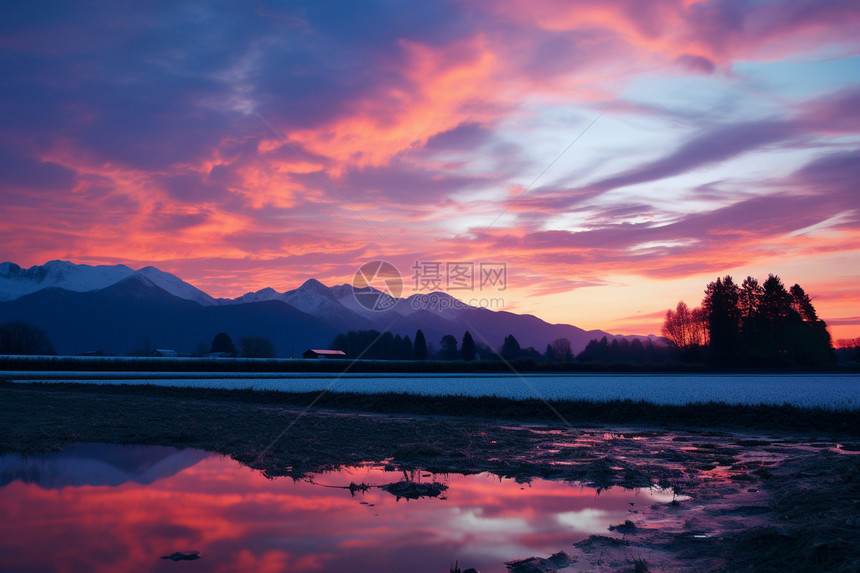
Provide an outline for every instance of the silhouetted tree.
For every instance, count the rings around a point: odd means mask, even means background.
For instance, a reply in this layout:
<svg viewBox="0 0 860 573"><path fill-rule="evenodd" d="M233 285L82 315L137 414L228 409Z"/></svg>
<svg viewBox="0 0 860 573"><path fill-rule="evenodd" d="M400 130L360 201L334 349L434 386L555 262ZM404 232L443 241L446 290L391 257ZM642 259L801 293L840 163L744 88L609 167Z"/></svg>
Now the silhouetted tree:
<svg viewBox="0 0 860 573"><path fill-rule="evenodd" d="M640 339L634 338L630 345L630 360L633 362L641 362L645 361L646 357L646 351L644 346Z"/></svg>
<svg viewBox="0 0 860 573"><path fill-rule="evenodd" d="M592 362L663 362L673 359L675 352L662 345L655 345L648 339L644 344L640 339L635 339L631 342L624 338L615 338L611 344L605 336L599 340L593 339L586 345L585 349L576 356L577 361Z"/></svg>
<svg viewBox="0 0 860 573"><path fill-rule="evenodd" d="M774 274L769 274L768 278L762 285L763 290L758 315L762 317L767 325L772 328L781 326L789 317L792 311L792 297L785 288L780 278Z"/></svg>
<svg viewBox="0 0 860 573"><path fill-rule="evenodd" d="M428 351L426 341L423 333L420 329L416 331L416 336L414 344L414 356L416 360L425 360L428 355Z"/></svg>
<svg viewBox="0 0 860 573"><path fill-rule="evenodd" d="M673 345L681 359L685 361L690 361L699 359L700 347L706 344L708 337L708 323L705 311L700 308L690 310L684 301L679 301L675 311L668 310L660 333Z"/></svg>
<svg viewBox="0 0 860 573"><path fill-rule="evenodd" d="M573 360L573 356L571 348L571 343L569 339L565 337L555 339L551 344L554 357L554 359L563 362L568 362Z"/></svg>
<svg viewBox="0 0 860 573"><path fill-rule="evenodd" d="M598 360L605 361L609 361L611 358L609 352L610 349L608 340L605 335L597 344L597 352Z"/></svg>
<svg viewBox="0 0 860 573"><path fill-rule="evenodd" d="M222 353L234 355L237 352L230 336L223 332L219 332L214 338L210 350L213 353Z"/></svg>
<svg viewBox="0 0 860 573"><path fill-rule="evenodd" d="M547 344L547 346L544 354L544 358L549 362L556 362L556 357L555 352L551 344Z"/></svg>
<svg viewBox="0 0 860 573"><path fill-rule="evenodd" d="M253 358L272 358L276 357L276 352L274 344L270 338L259 336L248 336L239 338L239 345L242 357Z"/></svg>
<svg viewBox="0 0 860 573"><path fill-rule="evenodd" d="M515 337L511 334L505 337L500 353L503 358L507 360L515 359L519 357L521 351L521 347Z"/></svg>
<svg viewBox="0 0 860 573"><path fill-rule="evenodd" d="M365 330L361 331L350 331L345 334L341 333L335 336L328 348L335 350L342 350L349 358L376 359L383 359L388 360L397 359L398 347L395 337L389 332L381 333L376 330Z"/></svg>
<svg viewBox="0 0 860 573"><path fill-rule="evenodd" d="M466 361L471 361L475 359L476 347L473 339L468 329L464 334L462 341L460 350L461 358Z"/></svg>
<svg viewBox="0 0 860 573"><path fill-rule="evenodd" d="M761 285L754 277L747 277L739 289L728 276L709 284L703 302L708 325L711 360L719 364L765 366L788 366L792 365L811 366L824 364L835 359L832 343L824 322L820 320L810 298L798 283L787 290L778 276L771 274Z"/></svg>
<svg viewBox="0 0 860 573"><path fill-rule="evenodd" d="M816 323L819 319L810 298L800 286L799 284L795 284L789 291L792 298L792 309L800 315L805 322Z"/></svg>
<svg viewBox="0 0 860 573"><path fill-rule="evenodd" d="M586 345L586 347L576 356L577 360L586 362L595 361L598 359L597 355L597 351L598 343L597 339L591 339Z"/></svg>
<svg viewBox="0 0 860 573"><path fill-rule="evenodd" d="M385 331L380 337L375 349L373 357L377 359L389 360L394 359L396 350L395 338L391 332Z"/></svg>
<svg viewBox="0 0 860 573"><path fill-rule="evenodd" d="M339 333L334 337L333 341L329 344L329 349L334 350L340 350L344 352L348 357L352 357L349 347L347 335L343 333Z"/></svg>
<svg viewBox="0 0 860 573"><path fill-rule="evenodd" d="M677 305L675 311L667 310L661 332L662 336L668 340L677 348L682 350L689 346L691 335L691 316L687 305L681 300Z"/></svg>
<svg viewBox="0 0 860 573"><path fill-rule="evenodd" d="M21 321L14 321L0 325L0 354L17 355L52 355L57 354L46 332L33 324Z"/></svg>
<svg viewBox="0 0 860 573"><path fill-rule="evenodd" d="M748 320L756 316L758 312L763 290L757 279L749 276L742 283L739 299L739 309L742 320Z"/></svg>
<svg viewBox="0 0 860 573"><path fill-rule="evenodd" d="M458 358L457 345L457 339L452 335L448 334L443 336L440 342L440 357L444 360L455 360Z"/></svg>
<svg viewBox="0 0 860 573"><path fill-rule="evenodd" d="M414 360L414 347L412 342L409 336L405 335L402 340L401 352L403 360Z"/></svg>
<svg viewBox="0 0 860 573"><path fill-rule="evenodd" d="M710 351L712 361L721 364L736 364L738 356L740 325L740 310L739 306L740 290L733 281L732 277L728 275L707 285L702 305L707 315L709 327Z"/></svg>

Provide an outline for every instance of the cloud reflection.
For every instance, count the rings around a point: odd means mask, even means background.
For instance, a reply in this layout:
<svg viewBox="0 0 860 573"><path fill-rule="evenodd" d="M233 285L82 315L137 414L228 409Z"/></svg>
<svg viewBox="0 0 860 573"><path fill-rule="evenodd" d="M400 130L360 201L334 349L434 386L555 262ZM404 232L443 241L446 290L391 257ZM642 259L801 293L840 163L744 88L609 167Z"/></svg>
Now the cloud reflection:
<svg viewBox="0 0 860 573"><path fill-rule="evenodd" d="M439 572L455 560L484 571L503 571L503 561L535 555L546 556L592 533L605 533L609 525L625 520L630 501L646 503L648 494L613 489L598 495L594 490L576 485L538 480L526 485L489 475L415 477L443 481L449 486L444 499L396 500L390 493L374 488L353 498L346 489L327 488L305 481L269 480L229 459L213 456L146 484L126 481L118 485L80 485L51 489L17 480L0 488L0 544L6 566L16 571L34 571L49 567L59 571L166 570L175 565L158 557L176 552L201 551L202 559L185 565L212 571L395 571L408 564L415 571ZM354 482L380 485L402 479L402 474L363 466L316 476L317 484L344 485ZM90 483L97 483L100 467L89 465L75 472L93 471ZM77 462L67 457L70 467Z"/></svg>

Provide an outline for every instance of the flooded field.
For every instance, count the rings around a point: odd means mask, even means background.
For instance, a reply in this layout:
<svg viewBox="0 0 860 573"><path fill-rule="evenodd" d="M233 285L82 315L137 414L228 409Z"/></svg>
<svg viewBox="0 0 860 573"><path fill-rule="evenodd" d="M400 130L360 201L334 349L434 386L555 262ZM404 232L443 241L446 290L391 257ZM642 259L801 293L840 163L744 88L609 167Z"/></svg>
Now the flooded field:
<svg viewBox="0 0 860 573"><path fill-rule="evenodd" d="M636 515L637 509L673 500L671 492L647 488L599 490L579 484L537 479L522 482L485 473L470 475L398 471L371 464L313 475L297 481L287 478L269 479L233 460L198 450L179 450L155 446L119 446L103 444L75 444L61 451L25 458L15 455L0 456L0 551L4 555L4 571L174 571L177 565L159 558L178 553L201 556L182 570L229 571L399 571L408 562L410 571L433 573L445 571L454 560L488 573L507 571L503 563L534 554L546 556L596 533L618 536L607 529Z"/></svg>
<svg viewBox="0 0 860 573"><path fill-rule="evenodd" d="M483 572L628 572L644 561L650 571L856 571L860 563L860 437L830 428L800 433L777 429L744 431L692 423L684 426L585 425L484 417L306 409L276 402L247 400L254 393L118 386L0 384L0 547L6 571L142 570L265 571L447 572L453 562ZM761 415L780 414L782 409L762 408ZM839 417L837 413L822 411L815 418Z"/></svg>

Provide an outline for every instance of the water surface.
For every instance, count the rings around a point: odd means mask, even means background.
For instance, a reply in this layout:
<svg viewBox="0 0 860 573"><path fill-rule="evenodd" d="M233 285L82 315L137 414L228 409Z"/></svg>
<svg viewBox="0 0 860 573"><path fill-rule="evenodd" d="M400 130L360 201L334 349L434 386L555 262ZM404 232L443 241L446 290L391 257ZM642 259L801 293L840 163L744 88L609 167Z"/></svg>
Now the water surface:
<svg viewBox="0 0 860 573"><path fill-rule="evenodd" d="M15 455L0 455L0 550L3 571L234 571L403 572L446 573L452 561L489 573L506 571L503 562L533 556L546 557L594 533L614 535L606 529L631 517L634 508L672 500L666 492L614 488L601 492L576 484L540 480L524 483L487 474L463 476L389 471L371 464L313 476L312 480L270 479L230 459L197 450L182 450L153 446L113 446L101 444L80 444L59 452L25 458ZM437 482L449 486L440 497L405 500L374 486L408 479L424 483ZM201 559L175 563L160 556L200 551ZM349 492L349 483L370 485L366 492Z"/></svg>

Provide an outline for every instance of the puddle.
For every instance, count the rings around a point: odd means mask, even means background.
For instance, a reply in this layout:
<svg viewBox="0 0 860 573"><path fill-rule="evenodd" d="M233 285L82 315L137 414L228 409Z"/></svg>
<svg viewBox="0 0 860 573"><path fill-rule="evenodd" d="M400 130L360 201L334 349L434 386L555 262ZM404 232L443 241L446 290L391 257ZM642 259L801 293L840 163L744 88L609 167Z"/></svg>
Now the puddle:
<svg viewBox="0 0 860 573"><path fill-rule="evenodd" d="M269 479L233 460L199 451L147 446L125 447L82 443L60 452L25 458L15 455L0 456L0 547L5 569L21 572L51 570L66 571L284 571L425 572L445 572L456 559L462 568L473 567L484 573L505 572L504 562L533 555L547 557L594 533L621 537L607 528L636 517L639 509L673 500L671 491L611 488L600 491L577 484L535 479L525 483L484 473L472 475L387 471L383 466L367 465L314 475L309 480ZM408 480L428 495L412 499L396 495L404 490L380 487Z"/></svg>

